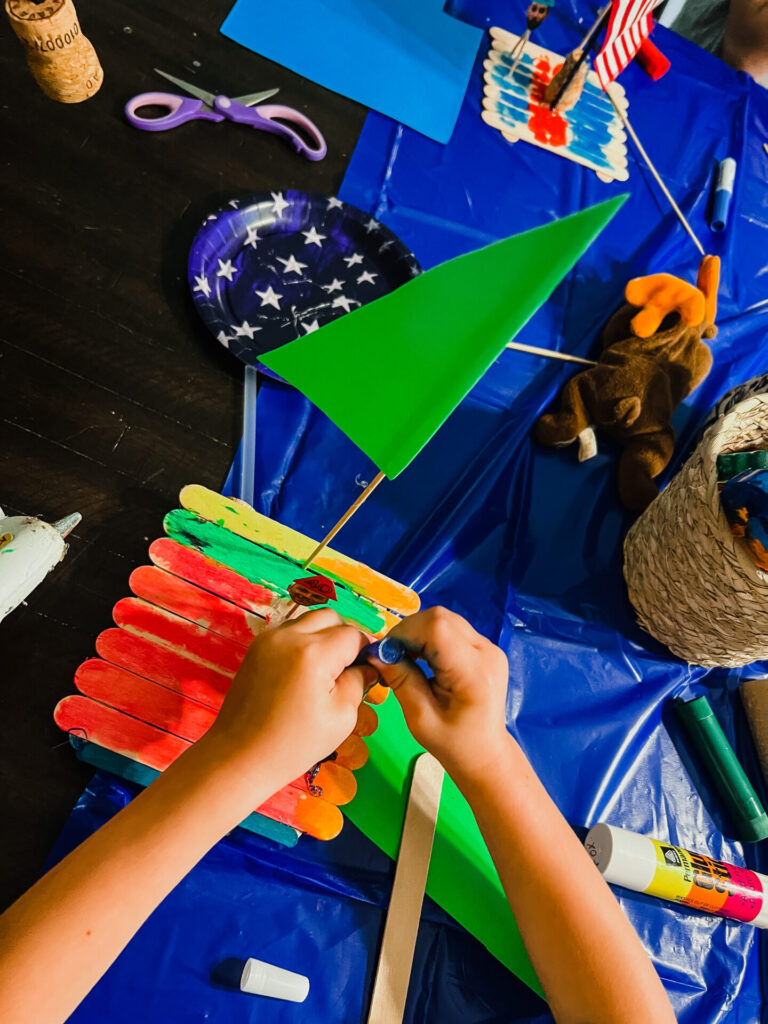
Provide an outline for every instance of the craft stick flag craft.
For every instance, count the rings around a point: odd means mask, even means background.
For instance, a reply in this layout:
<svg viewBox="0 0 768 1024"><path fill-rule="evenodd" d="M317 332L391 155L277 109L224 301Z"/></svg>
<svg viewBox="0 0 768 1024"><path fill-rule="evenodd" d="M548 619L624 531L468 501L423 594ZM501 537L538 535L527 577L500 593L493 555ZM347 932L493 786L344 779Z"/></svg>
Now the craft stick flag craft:
<svg viewBox="0 0 768 1024"><path fill-rule="evenodd" d="M346 620L380 638L402 617L419 609L419 596L407 587L328 547L328 536L320 543L261 515L245 503L193 485L181 490L180 506L164 517L165 536L149 545L150 564L137 568L129 578L133 595L118 602L113 611L114 625L96 640L97 658L87 660L76 672L78 694L62 699L54 718L68 732L80 758L146 785L210 727L253 636L284 615L296 600L328 604ZM619 208L621 197L443 264L378 300L266 356L270 366L317 403L390 478L398 475L412 460ZM291 846L301 831L325 840L335 837L342 827L342 805L353 822L390 857L396 857L404 818L411 766L422 750L409 734L397 703L380 684L367 692L354 731L329 759L312 767L252 813L242 826ZM468 805L450 779L445 779L426 892L527 984L540 991L489 855ZM396 392L381 365L382 349L401 371ZM360 504L362 495L341 520L343 524Z"/></svg>

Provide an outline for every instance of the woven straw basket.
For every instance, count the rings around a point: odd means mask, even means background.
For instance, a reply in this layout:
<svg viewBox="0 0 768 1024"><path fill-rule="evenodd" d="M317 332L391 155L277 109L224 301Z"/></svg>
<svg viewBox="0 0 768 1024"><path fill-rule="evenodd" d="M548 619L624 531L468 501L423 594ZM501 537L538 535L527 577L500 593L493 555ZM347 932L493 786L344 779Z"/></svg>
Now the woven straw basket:
<svg viewBox="0 0 768 1024"><path fill-rule="evenodd" d="M682 659L703 666L736 666L768 658L768 574L756 568L741 544L734 538L721 506L717 485L716 457L721 453L768 447L768 394L760 394L741 402L707 429L691 458L629 530L624 546L624 574L630 598L642 627Z"/></svg>

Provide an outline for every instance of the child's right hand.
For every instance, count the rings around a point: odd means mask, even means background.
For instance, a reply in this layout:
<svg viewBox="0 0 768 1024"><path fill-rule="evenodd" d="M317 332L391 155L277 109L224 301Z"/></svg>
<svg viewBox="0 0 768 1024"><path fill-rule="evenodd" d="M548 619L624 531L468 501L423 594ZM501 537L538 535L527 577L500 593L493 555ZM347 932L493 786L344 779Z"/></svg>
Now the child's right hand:
<svg viewBox="0 0 768 1024"><path fill-rule="evenodd" d="M508 679L508 660L499 648L474 630L466 620L440 606L407 617L388 634L403 641L413 657L425 660L434 674L430 680L411 659L389 666L373 660L382 678L393 690L402 708L408 726L415 739L439 760L458 784L485 776L509 747L510 739L505 723L505 708Z"/></svg>

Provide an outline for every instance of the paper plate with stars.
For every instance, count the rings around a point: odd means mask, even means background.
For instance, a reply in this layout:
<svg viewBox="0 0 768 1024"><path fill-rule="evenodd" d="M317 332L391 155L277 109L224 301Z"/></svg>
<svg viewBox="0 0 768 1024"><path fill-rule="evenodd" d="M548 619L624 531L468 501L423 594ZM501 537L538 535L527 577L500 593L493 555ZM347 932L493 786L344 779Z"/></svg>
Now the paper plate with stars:
<svg viewBox="0 0 768 1024"><path fill-rule="evenodd" d="M193 299L202 318L218 341L244 362L256 366L261 355L313 331L349 311L386 294L421 272L412 253L393 232L365 213L339 199L288 190L235 199L205 220L191 247L188 271Z"/></svg>

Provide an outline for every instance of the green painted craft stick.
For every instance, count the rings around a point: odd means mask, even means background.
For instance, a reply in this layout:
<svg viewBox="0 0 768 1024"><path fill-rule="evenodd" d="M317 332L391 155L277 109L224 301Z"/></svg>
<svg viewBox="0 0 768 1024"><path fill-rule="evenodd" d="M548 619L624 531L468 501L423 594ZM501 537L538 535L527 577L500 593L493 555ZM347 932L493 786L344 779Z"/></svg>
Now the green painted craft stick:
<svg viewBox="0 0 768 1024"><path fill-rule="evenodd" d="M232 569L249 580L287 598L287 588L297 578L297 563L261 546L242 538L223 527L209 522L185 510L178 509L166 514L163 525L166 534L174 540L203 554ZM383 614L372 603L341 586L337 586L337 599L328 602L343 618L353 620L367 632L377 633L387 624Z"/></svg>
<svg viewBox="0 0 768 1024"><path fill-rule="evenodd" d="M440 906L473 935L504 965L536 992L543 994L528 957L497 873L469 805L451 779L445 776L426 891ZM379 726L374 734L366 738L370 753L368 763L356 773L358 791L353 801L341 810L362 832L391 858L396 860L404 820L411 764L424 749L409 734L398 702L391 698L377 707Z"/></svg>
<svg viewBox="0 0 768 1024"><path fill-rule="evenodd" d="M145 787L155 780L161 773L123 755L114 752L75 735L70 735L70 742L79 760ZM251 813L239 826L253 833L269 839L287 847L292 847L297 844L300 832L290 826L273 820L257 813Z"/></svg>
<svg viewBox="0 0 768 1024"><path fill-rule="evenodd" d="M389 294L259 358L312 401L390 478L396 477L419 452L573 266L627 198L620 196L556 221L450 260L420 275Z"/></svg>

